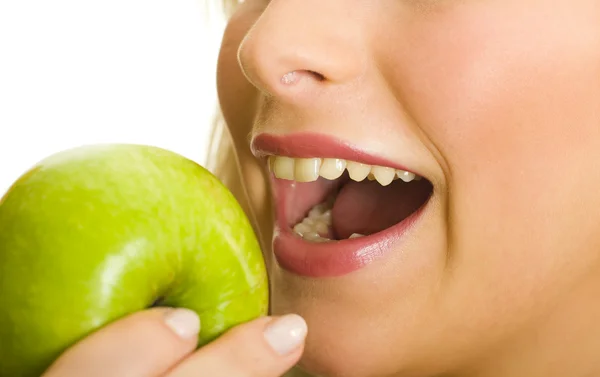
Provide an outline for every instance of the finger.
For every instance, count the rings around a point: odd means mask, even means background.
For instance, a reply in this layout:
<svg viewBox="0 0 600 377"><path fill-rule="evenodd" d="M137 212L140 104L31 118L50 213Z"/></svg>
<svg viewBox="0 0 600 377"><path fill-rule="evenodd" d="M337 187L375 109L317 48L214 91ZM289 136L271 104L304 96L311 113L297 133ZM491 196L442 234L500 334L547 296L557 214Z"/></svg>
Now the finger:
<svg viewBox="0 0 600 377"><path fill-rule="evenodd" d="M92 377L107 376L148 377L161 375L192 352L196 346L200 324L198 316L192 311L185 309L154 308L149 310L133 314L103 328L80 342L66 352L49 368L44 377Z"/></svg>
<svg viewBox="0 0 600 377"><path fill-rule="evenodd" d="M264 317L239 326L229 331L215 341L204 347L187 358L170 372L166 377L210 376L215 377L279 377L294 366L298 361L303 351L307 328L305 321L300 316L292 314L277 318Z"/></svg>

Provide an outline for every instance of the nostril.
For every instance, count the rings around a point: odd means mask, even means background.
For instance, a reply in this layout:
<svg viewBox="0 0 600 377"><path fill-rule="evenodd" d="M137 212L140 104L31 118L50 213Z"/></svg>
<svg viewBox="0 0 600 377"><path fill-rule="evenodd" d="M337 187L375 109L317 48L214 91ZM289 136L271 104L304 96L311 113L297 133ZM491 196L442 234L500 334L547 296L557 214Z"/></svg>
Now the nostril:
<svg viewBox="0 0 600 377"><path fill-rule="evenodd" d="M325 76L317 72L308 70L307 73L311 74L317 81L325 81Z"/></svg>

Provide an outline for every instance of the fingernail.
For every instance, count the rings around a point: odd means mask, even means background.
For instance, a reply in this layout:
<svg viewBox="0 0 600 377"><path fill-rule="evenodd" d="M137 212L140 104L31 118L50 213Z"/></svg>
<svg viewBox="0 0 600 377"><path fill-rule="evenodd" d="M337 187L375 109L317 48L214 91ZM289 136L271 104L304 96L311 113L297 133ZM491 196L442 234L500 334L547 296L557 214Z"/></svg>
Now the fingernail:
<svg viewBox="0 0 600 377"><path fill-rule="evenodd" d="M295 314L291 314L278 318L269 324L264 333L265 338L274 351L281 355L285 355L291 352L300 346L303 342L307 333L307 325L303 318Z"/></svg>
<svg viewBox="0 0 600 377"><path fill-rule="evenodd" d="M165 324L178 336L183 339L188 339L196 337L200 330L200 317L193 311L188 309L178 308L179 309L174 309L167 312L165 318Z"/></svg>

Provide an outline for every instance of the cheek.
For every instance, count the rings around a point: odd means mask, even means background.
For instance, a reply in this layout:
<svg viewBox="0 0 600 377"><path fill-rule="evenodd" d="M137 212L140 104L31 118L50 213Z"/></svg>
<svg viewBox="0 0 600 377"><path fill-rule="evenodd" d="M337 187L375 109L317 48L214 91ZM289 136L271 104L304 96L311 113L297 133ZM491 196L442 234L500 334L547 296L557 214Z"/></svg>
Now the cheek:
<svg viewBox="0 0 600 377"><path fill-rule="evenodd" d="M446 168L449 191L449 234L451 259L462 291L492 300L507 300L515 307L517 298L548 297L537 293L550 283L567 289L566 279L574 279L595 265L600 243L598 228L600 215L588 211L600 205L600 173L596 166L600 156L600 23L597 3L580 1L590 5L591 9L574 9L565 2L564 10L549 5L548 14L540 7L486 7L485 11L470 7L466 11L457 10L434 21L430 28L422 27L412 37L419 44L412 46L406 65L396 70L398 82L404 83L399 95L406 100L407 107L437 150L439 159ZM480 289L472 289L474 279Z"/></svg>

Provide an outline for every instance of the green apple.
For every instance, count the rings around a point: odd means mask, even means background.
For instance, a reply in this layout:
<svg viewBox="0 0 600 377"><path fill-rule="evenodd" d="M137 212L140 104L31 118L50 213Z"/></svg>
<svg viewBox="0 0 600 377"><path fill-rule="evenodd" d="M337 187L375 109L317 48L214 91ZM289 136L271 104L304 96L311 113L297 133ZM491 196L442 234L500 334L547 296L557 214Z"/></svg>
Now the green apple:
<svg viewBox="0 0 600 377"><path fill-rule="evenodd" d="M0 201L0 377L37 377L69 346L101 327L128 314L157 305L191 308L199 314L202 322L199 346L206 344L233 326L266 314L268 305L268 286L265 265L257 239L245 214L233 196L211 173L192 161L162 148L131 144L105 144L81 146L52 155L21 176Z"/></svg>

